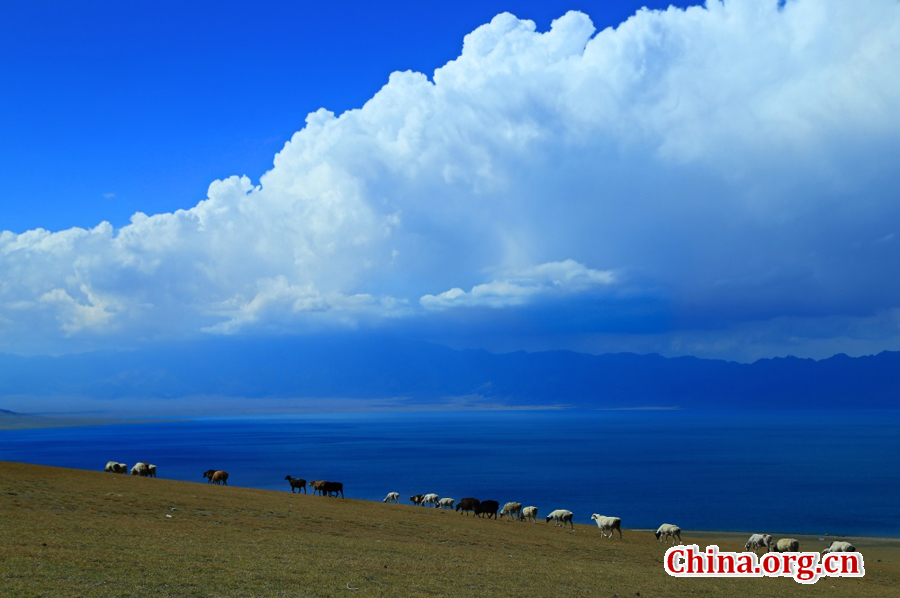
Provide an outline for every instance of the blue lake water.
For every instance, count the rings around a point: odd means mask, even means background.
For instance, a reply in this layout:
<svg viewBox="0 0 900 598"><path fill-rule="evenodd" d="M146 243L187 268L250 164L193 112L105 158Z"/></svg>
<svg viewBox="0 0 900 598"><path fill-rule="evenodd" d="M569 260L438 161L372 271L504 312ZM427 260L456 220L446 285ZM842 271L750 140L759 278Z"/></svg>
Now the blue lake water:
<svg viewBox="0 0 900 598"><path fill-rule="evenodd" d="M611 411L384 413L204 418L169 422L0 432L0 459L100 471L109 459L124 462L148 461L158 465L159 477L202 482L202 471L212 468L229 470L229 484L289 492L285 476L342 481L348 498L381 500L387 492L398 491L406 504L410 495L431 492L459 499L467 496L536 505L542 515L557 507L573 510L577 522L589 523L592 512L621 517L625 528L655 528L664 521L690 529L900 537L900 469L895 464L900 451L900 411L796 412Z"/></svg>

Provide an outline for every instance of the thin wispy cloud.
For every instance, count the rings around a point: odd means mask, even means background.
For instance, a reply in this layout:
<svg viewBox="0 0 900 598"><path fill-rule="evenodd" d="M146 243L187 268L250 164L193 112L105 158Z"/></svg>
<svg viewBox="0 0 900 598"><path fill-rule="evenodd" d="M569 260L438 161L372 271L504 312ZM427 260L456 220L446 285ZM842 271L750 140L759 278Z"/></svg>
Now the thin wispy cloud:
<svg viewBox="0 0 900 598"><path fill-rule="evenodd" d="M514 310L559 302L571 322L574 297L590 298L590 319L607 300L613 319L632 297L646 305L648 296L665 315L647 314L658 330L638 325L630 349L718 352L716 340L758 325L778 336L776 322L801 322L780 340L768 337L757 347L777 354L779 345L803 351L826 337L857 339L860 347L894 347L900 337L893 327L872 340L870 322L900 308L900 281L893 275L900 251L892 240L898 215L896 164L900 134L900 8L894 0L768 2L733 0L685 10L641 11L617 28L597 32L587 14L568 12L542 33L530 22L504 13L465 37L461 54L430 75L397 71L363 107L337 115L323 109L309 115L258 181L236 176L211 183L206 200L173 213L135 214L128 226L0 234L0 349L11 351L57 350L129 339L250 332L287 332L378 325L451 315L458 328L460 308ZM587 329L578 346L608 348L612 340ZM755 350L731 346L722 354L747 357Z"/></svg>

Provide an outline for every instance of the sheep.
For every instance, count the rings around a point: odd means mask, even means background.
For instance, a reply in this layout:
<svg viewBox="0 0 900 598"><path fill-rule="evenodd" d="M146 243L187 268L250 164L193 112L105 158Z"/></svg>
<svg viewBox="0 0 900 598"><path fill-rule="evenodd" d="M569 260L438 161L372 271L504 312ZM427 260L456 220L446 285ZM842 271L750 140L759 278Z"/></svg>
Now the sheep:
<svg viewBox="0 0 900 598"><path fill-rule="evenodd" d="M477 508L480 503L479 499L473 498L462 498L457 504L455 508L456 512L458 512L461 510L468 516L468 511L473 511Z"/></svg>
<svg viewBox="0 0 900 598"><path fill-rule="evenodd" d="M438 508L442 508L446 507L452 509L453 509L455 500L452 498L441 498L435 506Z"/></svg>
<svg viewBox="0 0 900 598"><path fill-rule="evenodd" d="M434 493L430 493L424 495L421 502L422 506L430 505L435 506L438 501L440 497Z"/></svg>
<svg viewBox="0 0 900 598"><path fill-rule="evenodd" d="M157 476L157 469L156 465L152 464L148 464L147 467L147 477L151 477L156 478Z"/></svg>
<svg viewBox="0 0 900 598"><path fill-rule="evenodd" d="M383 501L384 502L386 503L391 502L398 503L399 505L399 493L397 492L389 492Z"/></svg>
<svg viewBox="0 0 900 598"><path fill-rule="evenodd" d="M229 475L226 471L218 470L212 474L210 479L211 483L218 484L222 484L227 486L227 480Z"/></svg>
<svg viewBox="0 0 900 598"><path fill-rule="evenodd" d="M480 502L474 509L474 514L484 518L485 513L489 519L493 516L493 518L497 519L497 515L499 508L499 502L494 500L486 500Z"/></svg>
<svg viewBox="0 0 900 598"><path fill-rule="evenodd" d="M320 494L324 495L324 486L327 482L323 480L318 480L314 481L309 481L308 486L314 488L314 494Z"/></svg>
<svg viewBox="0 0 900 598"><path fill-rule="evenodd" d="M520 518L531 521L532 523L536 523L538 511L537 507L533 506L523 507Z"/></svg>
<svg viewBox="0 0 900 598"><path fill-rule="evenodd" d="M501 519L506 515L510 518L511 521L513 515L518 515L521 520L522 503L516 502L507 502L503 507L499 515Z"/></svg>
<svg viewBox="0 0 900 598"><path fill-rule="evenodd" d="M602 516L596 513L592 514L591 518L597 525L600 531L602 537L606 537L605 532L609 532L609 538L613 538L613 531L618 531L621 540L622 539L621 520L619 517Z"/></svg>
<svg viewBox="0 0 900 598"><path fill-rule="evenodd" d="M306 486L306 479L294 478L287 474L284 479L289 482L290 487L293 494L295 490L299 493L302 488L303 493L307 493Z"/></svg>
<svg viewBox="0 0 900 598"><path fill-rule="evenodd" d="M571 511L563 509L558 509L553 511L548 515L546 517L546 522L549 522L551 519L555 521L555 527L561 526L565 527L567 522L572 528L573 533L574 531L573 514Z"/></svg>
<svg viewBox="0 0 900 598"><path fill-rule="evenodd" d="M856 547L849 542L843 541L833 541L829 547L822 551L822 555L834 552L857 552Z"/></svg>
<svg viewBox="0 0 900 598"><path fill-rule="evenodd" d="M770 544L768 551L781 553L790 552L799 552L799 541L793 538L780 538L774 545Z"/></svg>
<svg viewBox="0 0 900 598"><path fill-rule="evenodd" d="M663 523L654 534L658 541L662 542L663 541L662 537L665 536L665 540L666 544L670 535L674 546L675 538L679 539L677 543L682 544L681 535L681 530L678 526Z"/></svg>
<svg viewBox="0 0 900 598"><path fill-rule="evenodd" d="M419 494L410 497L410 501L415 505L421 505L425 495Z"/></svg>
<svg viewBox="0 0 900 598"><path fill-rule="evenodd" d="M114 461L109 461L106 465L104 469L105 472L125 474L128 472L127 465L123 463L119 463Z"/></svg>
<svg viewBox="0 0 900 598"><path fill-rule="evenodd" d="M148 476L148 468L147 464L142 462L138 462L132 467L131 471L131 475L137 475L143 477Z"/></svg>
<svg viewBox="0 0 900 598"><path fill-rule="evenodd" d="M768 550L772 540L772 536L768 534L760 534L752 534L746 543L744 548L746 552L751 549L755 551L762 546Z"/></svg>

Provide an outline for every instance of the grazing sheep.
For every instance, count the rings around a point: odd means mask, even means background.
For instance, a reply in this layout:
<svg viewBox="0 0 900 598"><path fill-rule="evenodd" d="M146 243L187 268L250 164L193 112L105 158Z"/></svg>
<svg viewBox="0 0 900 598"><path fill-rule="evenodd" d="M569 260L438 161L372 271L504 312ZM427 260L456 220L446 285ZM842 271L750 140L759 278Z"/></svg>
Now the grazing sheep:
<svg viewBox="0 0 900 598"><path fill-rule="evenodd" d="M399 493L397 492L389 492L383 501L384 502L386 503L391 502L398 503L399 505Z"/></svg>
<svg viewBox="0 0 900 598"><path fill-rule="evenodd" d="M483 518L486 514L488 519L492 517L497 519L497 514L500 507L498 501L492 500L486 500L480 502L474 509L475 514Z"/></svg>
<svg viewBox="0 0 900 598"><path fill-rule="evenodd" d="M131 471L131 475L137 475L145 478L148 474L148 468L147 464L142 462L138 462L132 467Z"/></svg>
<svg viewBox="0 0 900 598"><path fill-rule="evenodd" d="M438 508L442 508L446 507L452 509L454 506L455 499L451 498L441 498L435 506Z"/></svg>
<svg viewBox="0 0 900 598"><path fill-rule="evenodd" d="M314 481L309 481L308 486L313 488L314 492L314 495L319 494L324 494L324 489L323 491L324 486L327 482L323 480L316 480Z"/></svg>
<svg viewBox="0 0 900 598"><path fill-rule="evenodd" d="M772 540L772 536L768 534L752 534L746 543L744 548L746 552L751 549L755 551L762 546L768 550Z"/></svg>
<svg viewBox="0 0 900 598"><path fill-rule="evenodd" d="M531 521L532 523L536 523L538 511L537 507L533 506L529 506L522 509L521 518Z"/></svg>
<svg viewBox="0 0 900 598"><path fill-rule="evenodd" d="M213 469L211 469L204 472L203 475L204 478L208 479L208 484L213 482L212 481L213 475L215 474L217 470Z"/></svg>
<svg viewBox="0 0 900 598"><path fill-rule="evenodd" d="M621 520L619 517L613 517L603 516L596 514L592 514L591 518L597 525L600 531L602 537L606 537L605 532L609 532L609 538L613 538L613 531L618 531L621 540L622 539Z"/></svg>
<svg viewBox="0 0 900 598"><path fill-rule="evenodd" d="M218 470L213 473L210 481L215 484L222 484L227 486L227 480L229 475L226 471Z"/></svg>
<svg viewBox="0 0 900 598"><path fill-rule="evenodd" d="M421 502L422 506L430 505L435 506L438 501L440 497L434 493L430 493L424 495Z"/></svg>
<svg viewBox="0 0 900 598"><path fill-rule="evenodd" d="M342 498L344 498L343 485L341 482L337 482L325 481L323 488L323 495L332 496L337 496L338 492Z"/></svg>
<svg viewBox="0 0 900 598"><path fill-rule="evenodd" d="M148 464L147 467L147 477L151 477L156 478L157 476L157 469L156 465L152 464Z"/></svg>
<svg viewBox="0 0 900 598"><path fill-rule="evenodd" d="M571 527L574 532L573 514L571 511L563 509L558 509L551 512L546 518L546 522L549 522L551 519L555 521L555 527L560 526L565 527L567 522Z"/></svg>
<svg viewBox="0 0 900 598"><path fill-rule="evenodd" d="M461 509L468 516L468 511L475 511L480 503L479 499L473 498L462 498L456 506L455 509L458 513Z"/></svg>
<svg viewBox="0 0 900 598"><path fill-rule="evenodd" d="M125 474L128 472L127 465L123 463L113 462L115 461L109 461L106 465L104 469L105 472Z"/></svg>
<svg viewBox="0 0 900 598"><path fill-rule="evenodd" d="M522 503L516 502L507 502L503 507L499 515L501 519L505 516L503 515L509 516L511 521L513 515L518 515L521 520Z"/></svg>
<svg viewBox="0 0 900 598"><path fill-rule="evenodd" d="M294 478L287 474L284 479L289 482L290 487L293 494L295 490L299 493L302 488L303 493L307 493L306 486L306 479Z"/></svg>
<svg viewBox="0 0 900 598"><path fill-rule="evenodd" d="M780 553L791 552L799 552L799 541L793 538L781 538L773 545L770 544L769 548L769 552L776 552Z"/></svg>
<svg viewBox="0 0 900 598"><path fill-rule="evenodd" d="M425 495L419 494L410 497L410 501L415 505L421 505Z"/></svg>
<svg viewBox="0 0 900 598"><path fill-rule="evenodd" d="M681 530L678 526L670 524L662 524L654 534L658 541L663 542L662 537L665 536L665 541L667 544L669 536L671 535L673 546L677 537L678 543L682 545L681 534Z"/></svg>
<svg viewBox="0 0 900 598"><path fill-rule="evenodd" d="M857 552L856 547L849 542L843 541L833 541L829 547L822 551L822 555L834 552Z"/></svg>

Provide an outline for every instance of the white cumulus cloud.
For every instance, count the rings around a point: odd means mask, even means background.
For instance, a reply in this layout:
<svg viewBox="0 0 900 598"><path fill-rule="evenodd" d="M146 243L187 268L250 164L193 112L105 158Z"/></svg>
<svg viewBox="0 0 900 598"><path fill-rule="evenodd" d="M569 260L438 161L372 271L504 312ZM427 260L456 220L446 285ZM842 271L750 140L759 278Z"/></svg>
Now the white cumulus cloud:
<svg viewBox="0 0 900 598"><path fill-rule="evenodd" d="M620 26L597 32L588 15L571 11L542 33L529 21L503 13L464 38L461 55L432 73L396 72L363 107L337 115L323 109L309 115L257 182L237 176L211 183L206 200L173 213L135 215L127 226L0 234L0 351L58 350L108 340L251 331L291 331L447 313L455 306L488 306L507 309L584 294L601 303L603 287L622 286L616 302L651 295L665 308L667 326L699 332L791 318L870 318L900 308L900 283L893 274L900 250L893 240L900 217L896 161L900 140L900 5L895 1L794 0L790 1L710 0L705 7L639 12ZM675 329L640 330L656 340ZM898 330L886 330L883 343L896 342Z"/></svg>

